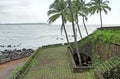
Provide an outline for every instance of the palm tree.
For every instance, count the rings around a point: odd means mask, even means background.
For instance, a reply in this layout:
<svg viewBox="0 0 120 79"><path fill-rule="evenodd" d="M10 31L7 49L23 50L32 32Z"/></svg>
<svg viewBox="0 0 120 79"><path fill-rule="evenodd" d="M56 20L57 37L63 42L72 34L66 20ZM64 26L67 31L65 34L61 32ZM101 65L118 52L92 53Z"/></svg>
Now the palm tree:
<svg viewBox="0 0 120 79"><path fill-rule="evenodd" d="M67 20L66 20L66 15L67 15L66 6L67 6L67 3L64 0L55 0L54 3L50 5L50 7L49 8L50 10L48 11L48 16L50 16L48 21L49 21L49 23L51 23L57 20L58 18L61 17L61 20L62 20L61 31L63 29L65 33L65 35L68 43L68 45L70 47L70 50L71 52L74 52L72 51L72 48L69 41L69 42L68 35L67 35L66 27L65 27L65 24ZM51 15L51 16L50 15Z"/></svg>
<svg viewBox="0 0 120 79"><path fill-rule="evenodd" d="M80 16L82 16L83 23L85 30L88 36L88 34L89 34L85 23L85 19L87 22L88 17L87 19L87 15L89 14L89 9L87 5L89 5L84 2L86 1L81 0L81 7L80 12Z"/></svg>
<svg viewBox="0 0 120 79"><path fill-rule="evenodd" d="M71 0L68 0L68 3L71 16L72 26L74 35L74 39L76 48L76 51L78 56L79 64L82 65L81 61L81 57L79 51L77 40L76 35L74 23L74 19L73 12L71 6Z"/></svg>
<svg viewBox="0 0 120 79"><path fill-rule="evenodd" d="M91 3L90 1L92 11L91 14L99 13L100 15L101 26L102 28L102 13L100 12L104 11L105 13L106 14L107 14L107 10L111 11L110 10L112 9L108 6L109 1L107 0L103 1L105 0L91 0Z"/></svg>
<svg viewBox="0 0 120 79"><path fill-rule="evenodd" d="M79 21L78 16L79 18L78 13L79 15L80 4L79 0L73 0L72 2L72 6L73 10L72 8L74 16L74 20L77 25L77 26L79 33L80 36L82 40L83 36L82 38L82 32L81 34L79 23L78 24Z"/></svg>
<svg viewBox="0 0 120 79"><path fill-rule="evenodd" d="M88 36L89 34L85 23L85 19L87 22L87 17L86 16L82 16L83 23L85 30L87 34Z"/></svg>
<svg viewBox="0 0 120 79"><path fill-rule="evenodd" d="M86 28L85 19L87 22L87 16L89 12L89 9L87 8L87 4L85 4L85 1L81 0L74 0L72 1L72 5L74 16L76 18L74 18L78 28L81 38L82 38L82 35L81 35L79 26L78 21L78 17L79 15L82 16L83 23L85 30L88 36L87 26Z"/></svg>

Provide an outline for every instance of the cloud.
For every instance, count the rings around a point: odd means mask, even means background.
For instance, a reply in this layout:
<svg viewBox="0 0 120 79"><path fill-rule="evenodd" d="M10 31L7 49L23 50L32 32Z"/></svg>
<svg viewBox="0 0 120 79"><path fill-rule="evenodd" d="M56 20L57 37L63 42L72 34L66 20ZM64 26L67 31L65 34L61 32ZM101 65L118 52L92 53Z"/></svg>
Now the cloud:
<svg viewBox="0 0 120 79"><path fill-rule="evenodd" d="M50 4L53 3L54 0L0 0L0 23L17 22L47 22L48 17L47 14L48 9ZM104 15L103 13L103 20L104 22L102 23L108 23L106 24L113 23L119 23L119 18L120 10L118 6L119 6L120 1L117 1L117 2L113 0L110 0L110 5L112 9L112 11L108 12L108 15ZM98 24L100 23L99 19L99 15L94 15L90 17L87 22L89 24ZM57 19L56 24L60 24L60 21L62 20L58 20ZM86 0L89 1L91 0ZM112 20L114 19L115 21ZM80 22L81 24L81 21Z"/></svg>
<svg viewBox="0 0 120 79"><path fill-rule="evenodd" d="M0 0L0 16L1 20L0 18L0 23L15 22L46 22L48 18L47 16L48 6L49 8L49 4L48 2L50 1L44 0L45 1L37 0Z"/></svg>
<svg viewBox="0 0 120 79"><path fill-rule="evenodd" d="M0 22L7 22L11 21L9 22L13 21L11 20L15 21L19 20L18 21L20 20L21 22L21 19L25 20L26 19L27 20L31 18L27 18L31 16L31 14L29 10L29 9L32 4L31 0L0 0L0 19L1 17ZM6 18L6 21L5 20Z"/></svg>

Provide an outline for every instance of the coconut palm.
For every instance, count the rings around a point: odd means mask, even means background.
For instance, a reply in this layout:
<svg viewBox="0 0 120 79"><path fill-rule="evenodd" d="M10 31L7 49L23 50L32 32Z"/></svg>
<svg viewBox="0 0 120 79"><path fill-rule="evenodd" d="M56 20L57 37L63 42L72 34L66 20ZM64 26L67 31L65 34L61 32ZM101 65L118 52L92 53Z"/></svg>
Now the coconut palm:
<svg viewBox="0 0 120 79"><path fill-rule="evenodd" d="M74 21L73 11L71 7L71 0L68 0L68 4L71 16L72 25L74 36L75 45L77 54L78 56L79 64L82 65L81 62L81 57L79 51L77 40L76 34L75 30Z"/></svg>
<svg viewBox="0 0 120 79"><path fill-rule="evenodd" d="M73 0L72 3L72 8L74 16L74 20L77 25L78 30L79 32L79 34L82 40L83 37L82 36L82 32L81 34L79 23L78 24L79 20L78 18L79 16L79 12L81 5L80 7L81 4L79 0Z"/></svg>
<svg viewBox="0 0 120 79"><path fill-rule="evenodd" d="M80 16L82 16L83 23L85 30L88 36L88 34L89 34L86 26L85 21L87 21L88 17L87 19L87 15L88 15L90 11L89 12L88 4L86 4L84 0L81 0L81 5L80 14L79 12Z"/></svg>
<svg viewBox="0 0 120 79"><path fill-rule="evenodd" d="M91 14L99 13L100 15L101 26L102 28L102 13L100 12L104 11L106 15L108 13L107 10L111 11L110 10L112 9L108 6L109 1L107 0L91 0L91 3L90 1L92 11Z"/></svg>
<svg viewBox="0 0 120 79"><path fill-rule="evenodd" d="M72 49L68 37L66 29L65 24L68 21L66 20L67 12L66 10L68 9L66 7L67 6L67 3L64 0L55 0L54 3L50 5L50 7L49 8L50 10L48 11L48 16L50 16L48 21L49 21L49 23L51 23L57 20L58 18L61 17L61 20L62 20L62 24L61 24L61 30L64 30L66 38L69 46L69 45L71 53L72 52ZM50 15L51 15L51 16Z"/></svg>
<svg viewBox="0 0 120 79"><path fill-rule="evenodd" d="M74 18L76 23L81 37L82 37L79 26L78 21L78 16L81 16L82 18L84 27L87 34L88 36L88 31L85 23L85 19L87 22L87 16L89 12L89 10L87 6L89 4L85 4L85 1L81 0L74 0L72 1L72 5L74 16Z"/></svg>
<svg viewBox="0 0 120 79"><path fill-rule="evenodd" d="M82 40L82 35L80 29L79 22L78 24L79 20L78 17L79 19L79 15L82 16L83 20L82 18L83 22L83 24L86 32L88 36L88 31L85 23L85 19L87 22L87 16L89 12L89 9L87 5L89 4L85 4L85 1L81 0L73 0L72 3L72 7L74 18L75 23L77 24L77 29L78 27L79 34ZM71 21L71 20L70 19L70 21Z"/></svg>

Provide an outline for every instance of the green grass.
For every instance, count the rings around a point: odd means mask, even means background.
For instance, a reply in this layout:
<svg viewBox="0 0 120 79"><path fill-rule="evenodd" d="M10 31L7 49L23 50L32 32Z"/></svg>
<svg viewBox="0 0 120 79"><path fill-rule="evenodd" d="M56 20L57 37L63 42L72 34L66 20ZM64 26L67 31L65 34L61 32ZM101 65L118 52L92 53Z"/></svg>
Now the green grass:
<svg viewBox="0 0 120 79"><path fill-rule="evenodd" d="M30 70L24 78L25 79L94 79L93 71L91 71L93 70L82 73L73 73L72 71L72 67L70 59L69 54L67 51L67 46L62 46L58 47L48 48L42 50L41 54L38 59L36 63Z"/></svg>

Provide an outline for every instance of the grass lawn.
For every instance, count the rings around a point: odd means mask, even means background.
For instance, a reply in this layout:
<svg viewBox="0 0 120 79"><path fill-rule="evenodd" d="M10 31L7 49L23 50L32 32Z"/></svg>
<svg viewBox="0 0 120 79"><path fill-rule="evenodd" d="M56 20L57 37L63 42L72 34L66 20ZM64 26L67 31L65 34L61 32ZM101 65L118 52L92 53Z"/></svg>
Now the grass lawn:
<svg viewBox="0 0 120 79"><path fill-rule="evenodd" d="M39 57L38 58L37 62L35 64L29 71L24 78L25 79L94 79L94 77L93 70L88 71L83 73L73 73L72 71L72 67L70 59L69 54L67 51L67 46L62 46L58 47L48 48L42 49L42 52L41 52Z"/></svg>

